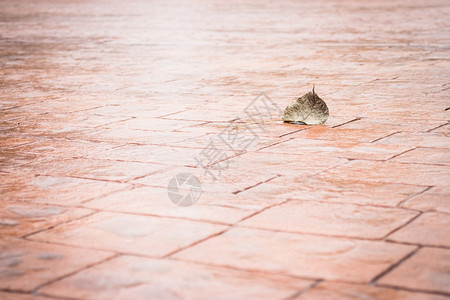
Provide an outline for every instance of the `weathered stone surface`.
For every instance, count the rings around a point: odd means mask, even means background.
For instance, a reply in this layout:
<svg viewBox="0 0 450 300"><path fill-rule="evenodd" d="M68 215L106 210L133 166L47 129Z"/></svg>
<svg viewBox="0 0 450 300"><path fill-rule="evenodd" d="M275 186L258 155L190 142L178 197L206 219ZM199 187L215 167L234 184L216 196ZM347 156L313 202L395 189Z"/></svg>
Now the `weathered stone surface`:
<svg viewBox="0 0 450 300"><path fill-rule="evenodd" d="M142 299L157 298L295 299L440 299L450 296L448 272L449 159L450 82L449 69L450 20L448 0L312 1L268 1L232 0L225 2L201 0L104 1L0 0L0 299ZM314 86L330 110L325 124L310 126L282 122L282 108ZM197 205L181 208L169 201L166 187L173 177L185 171L199 178L203 191Z"/></svg>

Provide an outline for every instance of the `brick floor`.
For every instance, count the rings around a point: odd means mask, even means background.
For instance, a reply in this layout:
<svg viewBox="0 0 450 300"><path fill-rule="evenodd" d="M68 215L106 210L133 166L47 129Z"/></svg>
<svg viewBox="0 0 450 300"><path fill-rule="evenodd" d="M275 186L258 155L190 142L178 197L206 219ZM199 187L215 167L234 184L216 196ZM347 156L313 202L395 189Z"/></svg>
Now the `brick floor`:
<svg viewBox="0 0 450 300"><path fill-rule="evenodd" d="M0 0L0 275L0 299L438 299L450 299L450 141L449 137L450 103L450 4L445 0L315 1L203 1L105 1ZM331 114L325 125L305 126L282 123L278 112L295 98L311 90L312 86L327 103ZM200 180L202 192L197 204L187 207L175 206L168 194L168 183L179 173L190 173ZM266 99L268 118L245 114L253 100ZM245 149L230 148L231 132L248 132L237 141L243 146L250 136L258 138ZM204 167L195 159L215 147L220 153ZM181 196L191 190L180 189Z"/></svg>

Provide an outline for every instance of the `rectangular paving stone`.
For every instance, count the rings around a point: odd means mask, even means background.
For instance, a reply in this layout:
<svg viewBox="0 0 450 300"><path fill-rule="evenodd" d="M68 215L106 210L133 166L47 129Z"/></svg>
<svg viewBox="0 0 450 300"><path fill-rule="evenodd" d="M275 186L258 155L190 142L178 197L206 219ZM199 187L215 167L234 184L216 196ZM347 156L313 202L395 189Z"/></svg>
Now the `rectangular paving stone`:
<svg viewBox="0 0 450 300"><path fill-rule="evenodd" d="M262 196L276 195L281 199L304 200L321 201L325 203L343 203L367 205L395 207L400 203L415 195L424 191L427 187L393 183L376 182L355 180L344 180L340 178L322 178L318 176L310 178L300 175L294 177L288 176L278 177L271 181L252 188L250 192L258 192Z"/></svg>
<svg viewBox="0 0 450 300"><path fill-rule="evenodd" d="M121 253L136 254L155 257L161 257L175 251L208 237L216 234L227 228L226 226L175 219L127 214L101 212L85 218L39 233L30 236L29 239L46 242L60 243L66 245L113 251ZM89 241L88 245L85 241Z"/></svg>
<svg viewBox="0 0 450 300"><path fill-rule="evenodd" d="M107 128L111 127L117 129L119 128L124 129L134 129L139 130L154 131L169 132L173 131L178 130L187 126L192 126L197 124L200 122L194 121L171 120L160 118L137 117L118 123L103 126L103 128Z"/></svg>
<svg viewBox="0 0 450 300"><path fill-rule="evenodd" d="M85 299L173 299L177 298L190 299L282 299L290 297L299 291L307 288L313 283L311 281L285 276L225 269L169 260L160 260L138 257L122 256L85 270L40 289L38 293L51 296L62 297L75 297Z"/></svg>
<svg viewBox="0 0 450 300"><path fill-rule="evenodd" d="M435 211L439 212L450 213L450 201L447 199L450 199L450 188L444 186L440 187L434 187L427 191L410 199L402 204L401 206L407 208L415 209L425 211Z"/></svg>
<svg viewBox="0 0 450 300"><path fill-rule="evenodd" d="M392 161L395 161L407 163L433 164L440 165L450 165L450 148L416 148L415 150L409 151L398 156L392 159Z"/></svg>
<svg viewBox="0 0 450 300"><path fill-rule="evenodd" d="M368 283L374 277L415 249L414 246L395 244L387 244L382 242L345 239L279 232L275 232L252 229L237 228L230 230L223 234L175 254L174 258L182 260L214 265L250 270L264 271L279 274L285 274L309 278L320 278L328 280L344 280L350 282Z"/></svg>
<svg viewBox="0 0 450 300"><path fill-rule="evenodd" d="M235 119L239 116L240 111L215 110L208 110L208 111L197 109L192 109L190 110L184 111L166 116L165 115L164 119L174 120L189 121L199 121L220 122L229 122ZM249 99L249 104L252 100L254 99ZM245 109L245 105L241 108Z"/></svg>
<svg viewBox="0 0 450 300"><path fill-rule="evenodd" d="M356 161L351 161L348 163L324 172L317 176L320 178L340 178L346 180L352 180L356 179L366 181L384 182L410 184L415 185L431 186L435 185L440 186L446 186L450 180L450 166L440 166L416 164L407 164L395 162Z"/></svg>
<svg viewBox="0 0 450 300"><path fill-rule="evenodd" d="M97 180L103 180L121 182L126 182L136 178L141 177L164 170L168 167L150 163L130 162L101 159L93 159L79 158L77 159L70 159L62 161L55 161L43 163L36 163L29 164L21 170L37 175L43 175L59 177L74 177Z"/></svg>
<svg viewBox="0 0 450 300"><path fill-rule="evenodd" d="M290 176L288 177L296 176L300 173L305 177L313 175L330 168L347 162L346 159L323 155L318 154L309 156L309 155L271 153L257 152L256 153L250 152L234 158L233 157L234 163L233 170L235 169L239 171L246 172L271 173Z"/></svg>
<svg viewBox="0 0 450 300"><path fill-rule="evenodd" d="M419 291L423 291L443 293L447 295L450 294L450 285L448 284L450 281L450 250L446 249L428 248L421 248L418 252L376 282L380 285L403 288Z"/></svg>
<svg viewBox="0 0 450 300"><path fill-rule="evenodd" d="M191 148L174 147L150 145L143 145L129 144L122 146L116 148L89 155L89 158L115 160L134 162L141 162L172 166L188 166L195 167L197 163L194 159L203 149Z"/></svg>
<svg viewBox="0 0 450 300"><path fill-rule="evenodd" d="M63 140L42 140L37 142L20 146L16 148L16 152L23 152L35 155L33 161L43 162L74 158L83 157L119 146L118 144L100 143L96 142Z"/></svg>
<svg viewBox="0 0 450 300"><path fill-rule="evenodd" d="M307 128L307 126L285 123L280 120L264 120L264 122L259 124L254 124L250 122L246 122L243 120L239 120L231 123L241 127L240 129L246 129L251 128L258 137L266 137L277 138L285 135L288 136L293 133ZM201 124L190 126L184 127L179 130L185 132L189 132L206 133L212 135L218 135L224 131L229 130L230 126L230 122L206 122ZM335 123L340 121L334 120ZM247 135L251 136L247 131ZM235 128L239 129L239 127Z"/></svg>
<svg viewBox="0 0 450 300"><path fill-rule="evenodd" d="M382 160L386 160L412 148L411 146L400 145L380 145L372 143L366 143L351 141L346 141L345 139L337 140L320 140L301 138L296 138L262 149L260 152L267 153L295 154L299 156L309 157L312 161L315 156L342 157L340 158L355 159Z"/></svg>
<svg viewBox="0 0 450 300"><path fill-rule="evenodd" d="M383 300L387 299L404 300L443 300L448 299L448 297L430 294L413 292L391 288L379 287L368 285L361 285L344 283L328 282L323 282L313 288L303 293L294 299L299 300L311 299L330 300L351 300L360 299Z"/></svg>
<svg viewBox="0 0 450 300"><path fill-rule="evenodd" d="M70 135L71 138L92 141L105 142L110 143L114 142L123 144L128 143L159 145L168 145L171 143L179 142L199 136L195 133L177 132L171 132L170 135L165 132L157 131L148 131L121 127L115 128L99 129L88 133L80 134L74 134Z"/></svg>
<svg viewBox="0 0 450 300"><path fill-rule="evenodd" d="M231 224L235 223L247 216L253 213L263 207L261 205L253 208L235 208L231 206L217 205L215 202L221 195L215 194L210 195L205 193L200 194L196 204L188 207L178 207L169 197L167 188L147 187L141 187L130 190L125 190L92 200L82 204L86 207L101 210L139 214L146 215L175 217L196 220L201 220L220 223ZM180 194L184 195L191 192L188 188L184 190L180 190ZM244 204L246 199L243 199Z"/></svg>
<svg viewBox="0 0 450 300"><path fill-rule="evenodd" d="M447 125L438 127L430 131L430 132L435 133L442 133L448 136L448 134L450 131L450 124L447 123Z"/></svg>
<svg viewBox="0 0 450 300"><path fill-rule="evenodd" d="M414 128L414 119L423 120L427 120L430 125L429 129L438 126L445 123L448 118L449 114L443 109L440 111L432 111L425 108L422 101L416 102L415 105L409 101L391 101L385 102L381 104L382 108L378 108L374 110L363 113L362 116L370 117L374 119L379 118L384 118L388 115L394 118L408 130L406 124L411 123ZM409 115L412 120L406 119ZM397 107L392 107L392 104L395 106ZM401 122L403 118L405 121ZM433 127L433 120L435 124ZM391 105L385 105L390 103Z"/></svg>
<svg viewBox="0 0 450 300"><path fill-rule="evenodd" d="M450 214L440 213L428 212L421 215L411 223L390 235L387 239L400 242L402 242L434 246L450 247Z"/></svg>
<svg viewBox="0 0 450 300"><path fill-rule="evenodd" d="M70 208L59 206L55 206L24 202L2 201L0 204L0 236L10 236L19 237L39 231L43 230L47 228L85 216L93 212L93 210L81 208Z"/></svg>
<svg viewBox="0 0 450 300"><path fill-rule="evenodd" d="M363 206L358 206L347 204L337 204L308 201L290 201L290 202L277 206L272 207L260 213L245 220L239 224L245 227L260 228L264 229L281 231L316 234L331 236L354 237L366 239L381 239L395 229L403 225L419 213L401 209L397 209Z"/></svg>
<svg viewBox="0 0 450 300"><path fill-rule="evenodd" d="M112 257L113 253L109 252L75 248L51 244L11 238L3 236L0 239L0 256L1 260L0 269L0 289L11 291L31 292L38 287L46 283L54 280L60 277L82 269L99 262Z"/></svg>
<svg viewBox="0 0 450 300"><path fill-rule="evenodd" d="M327 126L316 126L309 129L295 133L291 135L293 138L312 139L340 141L364 143L365 142L369 143L379 138L387 136L396 132L396 130L379 128L377 129L374 128L370 130L362 129L356 129L340 127L336 128L331 128Z"/></svg>
<svg viewBox="0 0 450 300"><path fill-rule="evenodd" d="M379 115L376 117L365 117L366 114L370 114L372 112L366 112L361 115L358 121L348 123L341 126L338 128L353 129L367 130L380 129L389 130L397 132L401 131L414 132L412 133L424 132L432 129L444 123L438 120L422 119L417 119L417 116L414 116L414 118L410 119L404 116L402 117L396 117L394 123L391 118L386 118L386 116L390 116L389 112L383 116L377 113Z"/></svg>
<svg viewBox="0 0 450 300"><path fill-rule="evenodd" d="M273 169L269 170L254 168L253 170L244 165L240 165L238 157L225 162L220 162L219 165L205 168L199 167L195 168L189 167L170 167L161 172L140 178L133 181L131 183L141 184L156 187L166 188L171 180L178 175L184 173L191 174L196 177L201 184L202 192L209 193L232 193L244 190L249 187L254 186L278 176Z"/></svg>
<svg viewBox="0 0 450 300"><path fill-rule="evenodd" d="M103 105L90 109L86 111L89 115L97 115L115 117L121 117L132 118L143 117L147 118L152 117L156 117L169 114L179 112L185 108L177 108L169 106L154 105L150 106L143 102L138 102L131 105Z"/></svg>
<svg viewBox="0 0 450 300"><path fill-rule="evenodd" d="M97 197L126 188L131 186L121 183L110 182L68 177L40 176L36 176L32 174L14 173L0 174L0 189L1 199L5 201L23 201L37 203L44 203L53 205L72 206L91 199Z"/></svg>
<svg viewBox="0 0 450 300"><path fill-rule="evenodd" d="M386 137L375 142L377 144L388 144L401 145L413 147L429 147L446 148L450 148L450 140L447 134L430 132L431 133L415 133L401 132L390 136Z"/></svg>
<svg viewBox="0 0 450 300"><path fill-rule="evenodd" d="M271 136L263 132L257 124L250 124L253 128L247 129L248 124L244 123L229 123L222 131L205 134L184 140L175 142L169 144L170 146L188 148L196 148L202 150L215 148L226 151L231 153L249 151L256 151L259 149L291 139L289 135L280 137L276 136ZM256 131L255 133L250 132L250 129ZM229 131L232 127L235 131ZM228 127L228 131L224 130ZM243 131L237 131L239 129Z"/></svg>
<svg viewBox="0 0 450 300"><path fill-rule="evenodd" d="M42 296L37 296L33 294L14 293L10 292L0 292L0 299L7 300L48 300L53 298L50 298Z"/></svg>

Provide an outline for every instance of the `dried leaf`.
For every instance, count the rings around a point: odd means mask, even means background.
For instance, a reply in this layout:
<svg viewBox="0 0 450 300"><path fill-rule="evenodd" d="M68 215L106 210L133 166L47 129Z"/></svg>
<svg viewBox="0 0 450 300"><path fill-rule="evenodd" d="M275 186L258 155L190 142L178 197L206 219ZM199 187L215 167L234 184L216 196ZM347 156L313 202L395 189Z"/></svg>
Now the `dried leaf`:
<svg viewBox="0 0 450 300"><path fill-rule="evenodd" d="M288 105L285 110L282 119L283 121L296 124L303 124L312 125L323 124L327 119L329 115L329 111L327 106L325 102L314 92L314 86L312 91L295 100Z"/></svg>

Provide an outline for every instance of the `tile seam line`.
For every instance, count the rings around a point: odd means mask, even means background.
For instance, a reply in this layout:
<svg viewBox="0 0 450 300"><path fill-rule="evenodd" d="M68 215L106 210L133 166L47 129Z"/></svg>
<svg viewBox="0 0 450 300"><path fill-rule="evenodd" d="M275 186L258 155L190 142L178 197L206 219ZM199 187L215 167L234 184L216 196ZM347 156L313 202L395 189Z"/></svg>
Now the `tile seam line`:
<svg viewBox="0 0 450 300"><path fill-rule="evenodd" d="M112 251L113 254L111 256L97 262L89 264L83 267L73 271L66 274L53 279L36 287L32 292L32 294L37 294L39 290L40 289L44 287L59 281L76 274L80 272L91 268L116 258L120 256L121 255L113 252Z"/></svg>
<svg viewBox="0 0 450 300"><path fill-rule="evenodd" d="M0 292L8 293L13 294L17 294L27 296L34 296L32 297L43 296L50 298L48 299L63 300L83 300L80 298L74 298L64 297L52 295L37 294L33 292L25 292L22 290L18 290L6 288L0 288Z"/></svg>
<svg viewBox="0 0 450 300"><path fill-rule="evenodd" d="M425 193L431 189L435 187L433 186L428 186L421 191L413 194L414 195L411 195L405 199L399 202L396 206L398 208L404 208L406 207L402 207L402 205L412 199ZM429 212L427 211L423 211L419 210L419 211L424 212Z"/></svg>
<svg viewBox="0 0 450 300"><path fill-rule="evenodd" d="M433 244L424 244L409 242L399 241L391 239L387 238L389 239L384 240L385 243L399 244L409 246L419 246L425 248L432 248L446 250L450 250L450 246L446 246Z"/></svg>
<svg viewBox="0 0 450 300"><path fill-rule="evenodd" d="M175 250L168 254L163 257L164 258L171 258L173 255L183 251L189 248L193 247L197 245L213 238L221 235L227 232L232 228L235 228L238 223L249 218L250 218L267 209L273 207L277 205L281 205L281 204L289 201L290 200L286 200L280 203L267 207L266 207L243 218L229 226L223 230L215 234L209 236L203 239L197 241L183 248Z"/></svg>
<svg viewBox="0 0 450 300"><path fill-rule="evenodd" d="M235 228L256 230L277 233L283 233L295 235L311 236L318 237L322 237L334 239L353 240L361 241L376 242L385 242L382 237L378 237L370 238L353 236L337 235L333 235L321 233L306 232L294 231L284 230L265 228L247 225L241 225L237 224ZM397 244L401 244L403 243L398 243L394 241L390 243ZM417 246L419 245L414 245Z"/></svg>
<svg viewBox="0 0 450 300"><path fill-rule="evenodd" d="M229 270L244 272L266 274L264 275L285 276L294 279L298 279L310 281L316 281L323 280L323 278L313 277L302 276L285 273L275 271L271 271L255 269L249 269L236 267L229 265L223 265L192 260L179 258L175 257L169 257L168 260L173 261L188 263L194 264L202 266L210 267Z"/></svg>
<svg viewBox="0 0 450 300"><path fill-rule="evenodd" d="M92 208L87 206L82 206L81 208L85 209L89 209L96 210L96 213L107 213L121 215L137 216L157 218L161 219L176 220L181 220L194 222L201 223L205 223L213 225L226 226L231 226L232 224L233 223L229 223L209 220L203 219L195 219L186 217L176 216L159 215L148 213L127 212L121 211L110 210L106 209L106 210L96 208ZM175 206L174 209L178 209Z"/></svg>
<svg viewBox="0 0 450 300"><path fill-rule="evenodd" d="M385 136L381 137L371 141L371 142L368 143L374 143L379 142L379 141L394 135L400 133L404 132L402 131L397 131L395 132L394 132Z"/></svg>
<svg viewBox="0 0 450 300"><path fill-rule="evenodd" d="M228 227L214 234L212 234L206 237L193 242L188 245L181 247L170 252L169 253L162 256L162 259L166 259L181 252L185 250L196 246L197 245L213 238L221 235L228 231L232 226L226 226Z"/></svg>
<svg viewBox="0 0 450 300"><path fill-rule="evenodd" d="M417 219L424 214L421 211L417 213L418 214L412 217L407 221L403 224L392 230L385 235L382 239L383 240L385 240L389 238L390 236L406 227Z"/></svg>
<svg viewBox="0 0 450 300"><path fill-rule="evenodd" d="M343 236L327 236L310 233L297 233L282 231L276 231L268 229L246 227L242 226L235 226L231 225L226 228L222 233L207 237L201 241L202 242L219 235L225 233L231 229L235 228L240 229L246 229L258 231L272 232L277 233L282 233L290 235L297 235L313 237L321 237L339 240L351 241L351 240L371 242L386 243L399 245L420 247L427 248L433 248L446 250L450 250L450 247L431 245L426 245L400 242L392 240L368 239L351 237ZM140 254L141 253L131 252L117 251L109 249L94 247L86 247L78 245L72 244L68 244L55 241L48 241L36 239L32 239L26 238L25 241L33 242L52 245L57 245L70 248L81 249L114 253L125 255L144 257L158 259L166 258L167 254L153 255L155 256ZM198 241L196 241L196 244L201 243ZM182 251L179 248L178 251ZM177 254L179 252L171 254Z"/></svg>
<svg viewBox="0 0 450 300"><path fill-rule="evenodd" d="M423 293L433 295L438 295L443 296L450 297L450 293L442 291L434 291L419 289L411 289L411 288L394 285L384 284L379 284L375 283L374 286L384 288L390 288L392 289L405 291L419 293Z"/></svg>
<svg viewBox="0 0 450 300"><path fill-rule="evenodd" d="M323 173L327 172L331 170L339 167L342 166L350 164L353 160L354 161L353 159L341 158L339 159L343 159L347 160L345 162L337 163L336 165L326 169L313 174L312 176L311 174L311 178L314 178L319 175Z"/></svg>
<svg viewBox="0 0 450 300"><path fill-rule="evenodd" d="M273 176L266 180L262 181L261 181L253 185L249 186L246 187L240 190L233 191L232 194L236 195L242 192L244 192L251 189L268 182L272 181L272 180L283 176L278 174L274 176Z"/></svg>
<svg viewBox="0 0 450 300"><path fill-rule="evenodd" d="M294 293L292 295L285 298L282 300L293 300L297 298L299 296L306 293L311 290L312 290L318 285L324 281L323 279L319 279L314 282L309 286Z"/></svg>
<svg viewBox="0 0 450 300"><path fill-rule="evenodd" d="M404 262L406 261L417 253L422 247L420 246L416 246L416 248L414 249L396 262L392 264L373 278L370 282L370 284L375 285L377 281L383 277L388 274L395 269Z"/></svg>
<svg viewBox="0 0 450 300"><path fill-rule="evenodd" d="M52 230L61 226L68 225L75 222L91 217L101 212L102 211L100 211L96 209L89 209L93 211L92 213L68 221L53 225L47 228L31 233L21 236L20 239L27 241L41 242L43 241L31 239L33 236L45 231ZM86 208L82 207L84 208L82 209L88 209Z"/></svg>
<svg viewBox="0 0 450 300"><path fill-rule="evenodd" d="M289 138L289 139L276 142L266 146L264 146L253 151L247 151L250 152L258 152L259 154L259 151L264 149L272 147L283 143L289 141L294 138ZM282 138L282 136L278 136L280 137L274 137L277 138Z"/></svg>
<svg viewBox="0 0 450 300"><path fill-rule="evenodd" d="M353 119L337 125L330 127L333 128L338 128L342 126L344 126L351 123L358 121L363 119L363 117L357 117Z"/></svg>
<svg viewBox="0 0 450 300"><path fill-rule="evenodd" d="M385 161L391 161L391 160L404 154L415 150L416 148L417 150L417 147L413 147L409 149L393 155L386 159ZM393 161L396 162L398 163L398 161Z"/></svg>
<svg viewBox="0 0 450 300"><path fill-rule="evenodd" d="M343 202L339 201L332 201L332 202L324 200L317 200L315 199L311 200L297 199L289 197L287 199L291 201L300 202L304 202L308 203L309 202L327 204L347 205L352 206L364 207L377 208L381 208L395 210L401 210L413 212L433 212L431 211L423 211L416 209L404 207L391 206L383 205L363 204L361 203Z"/></svg>
<svg viewBox="0 0 450 300"><path fill-rule="evenodd" d="M430 129L424 132L428 133L433 133L433 131L440 128L450 124L450 122L448 122L446 123ZM445 109L448 110L448 109L449 108Z"/></svg>

